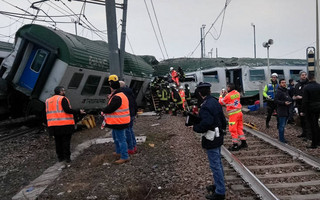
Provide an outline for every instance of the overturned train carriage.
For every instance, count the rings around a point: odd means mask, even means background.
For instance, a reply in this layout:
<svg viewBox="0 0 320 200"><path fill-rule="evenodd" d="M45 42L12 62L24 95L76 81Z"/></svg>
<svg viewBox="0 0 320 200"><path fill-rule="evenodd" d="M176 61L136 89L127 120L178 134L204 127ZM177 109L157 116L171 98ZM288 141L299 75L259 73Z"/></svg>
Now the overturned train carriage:
<svg viewBox="0 0 320 200"><path fill-rule="evenodd" d="M177 59L171 59L160 62L155 68L155 71L154 75L159 76L165 75L169 72L169 68L173 66L176 70L179 66L183 69L186 75L185 81L181 85L188 84L192 93L194 92L196 85L200 82L209 82L212 84L211 91L214 96L218 97L221 89L225 88L227 83L234 83L237 89L241 94L243 98L248 98L257 97L259 92L259 86L267 81L269 82L268 74L267 59L239 58L206 58L202 59L190 58L181 58ZM300 59L270 59L270 74L275 73L279 74L279 79L284 78L288 81L290 79L299 80L299 72L302 70L307 71L307 61Z"/></svg>
<svg viewBox="0 0 320 200"><path fill-rule="evenodd" d="M109 75L109 52L108 43L101 41L94 41L58 30L34 24L24 26L18 30L16 34L14 55L9 56L7 61L2 66L5 70L2 78L7 81L8 91L11 108L16 107L15 112L19 112L24 111L28 114L42 112L44 108L44 103L47 98L53 95L53 90L56 86L61 85L67 89L67 95L74 109L83 108L89 110L94 110L99 109L106 105L106 97L110 90L107 79ZM138 104L142 104L144 94L149 84L154 69L140 57L125 52L124 69L124 80L129 87L133 89Z"/></svg>

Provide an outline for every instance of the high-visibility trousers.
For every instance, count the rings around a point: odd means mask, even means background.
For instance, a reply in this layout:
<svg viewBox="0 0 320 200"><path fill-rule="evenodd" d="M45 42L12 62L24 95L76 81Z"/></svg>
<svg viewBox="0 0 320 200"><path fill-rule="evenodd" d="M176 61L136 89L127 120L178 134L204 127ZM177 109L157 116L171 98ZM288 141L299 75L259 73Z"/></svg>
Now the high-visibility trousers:
<svg viewBox="0 0 320 200"><path fill-rule="evenodd" d="M240 113L234 113L236 114L229 115L229 131L231 134L232 139L232 143L239 143L241 139L242 140L246 140L243 130L243 116L242 112L238 112Z"/></svg>

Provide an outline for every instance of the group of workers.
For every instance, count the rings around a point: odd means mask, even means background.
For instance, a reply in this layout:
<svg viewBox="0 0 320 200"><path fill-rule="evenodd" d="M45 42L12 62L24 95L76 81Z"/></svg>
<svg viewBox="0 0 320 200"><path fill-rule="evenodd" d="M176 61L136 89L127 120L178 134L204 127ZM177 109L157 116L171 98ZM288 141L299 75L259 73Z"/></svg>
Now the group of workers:
<svg viewBox="0 0 320 200"><path fill-rule="evenodd" d="M179 87L175 84L171 84L171 86L170 86L168 81L167 81L163 78L156 77L150 84L151 90L153 97L158 97L159 101L159 105L156 108L156 112L160 115L160 117L163 112L167 114L171 112L172 112L172 115L177 115L177 112L180 111L185 112L189 110L191 105L191 94L190 89L188 84L185 84L184 87L181 85Z"/></svg>
<svg viewBox="0 0 320 200"><path fill-rule="evenodd" d="M277 119L277 126L279 133L279 142L287 143L284 136L285 127L287 123L295 124L293 116L295 112L299 116L302 129L302 133L297 137L306 139L311 139L311 145L307 146L307 148L317 148L320 144L320 131L318 122L320 110L320 85L315 80L314 74L310 73L309 75L304 71L300 71L299 74L300 79L294 85L294 80L290 78L288 86L285 79L280 79L278 82L278 74L274 72L271 76L271 81L264 87L263 95L267 101L267 109L266 128L270 127L269 123L272 115L276 115Z"/></svg>
<svg viewBox="0 0 320 200"><path fill-rule="evenodd" d="M133 122L137 112L137 105L132 91L128 86L127 88L123 81L119 81L117 75L110 75L108 81L111 89L111 93L108 97L108 103L106 107L102 109L105 126L112 129L112 135L115 145L115 150L113 153L116 159L115 164L122 164L129 161L129 154L134 154L137 152L136 139L133 130ZM73 110L67 97L65 97L65 88L61 86L57 86L54 90L54 95L46 100L46 111L47 125L50 132L54 135L56 147L56 152L59 162L64 162L64 167L70 166L71 159L70 145L71 137L73 133L75 123L74 114L86 114L84 110Z"/></svg>

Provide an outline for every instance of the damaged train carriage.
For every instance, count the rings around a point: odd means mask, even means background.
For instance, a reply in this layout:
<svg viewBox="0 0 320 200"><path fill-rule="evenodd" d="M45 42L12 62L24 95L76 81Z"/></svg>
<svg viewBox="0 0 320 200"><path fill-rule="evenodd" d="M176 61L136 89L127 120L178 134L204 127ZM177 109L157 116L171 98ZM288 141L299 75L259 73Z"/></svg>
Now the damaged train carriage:
<svg viewBox="0 0 320 200"><path fill-rule="evenodd" d="M241 94L242 100L247 99L258 99L259 87L262 84L269 82L268 74L267 59L239 58L206 58L202 59L196 58L180 58L178 59L171 59L160 62L155 68L155 75L160 76L166 76L170 67L174 67L176 70L179 66L183 69L186 75L186 80L181 85L188 84L192 93L194 93L197 84L201 82L208 82L212 84L211 91L213 96L218 97L221 89L226 88L226 83L234 83L237 89ZM302 70L307 71L307 61L302 59L270 59L270 74L275 73L279 74L279 79L284 78L288 81L290 79L299 80L299 72Z"/></svg>
<svg viewBox="0 0 320 200"><path fill-rule="evenodd" d="M64 86L67 90L67 95L72 103L73 108L77 109L82 108L88 111L100 109L107 104L106 99L107 95L110 91L107 79L109 75L109 51L108 44L103 41L94 41L59 30L39 25L31 24L24 26L17 31L15 41L16 55L7 58L13 61L6 61L7 65L3 64L1 69L5 71L1 78L5 79L7 83L8 93L8 97L13 113L18 113L22 111L26 114L33 114L43 112L45 99L53 95L53 89L58 85ZM144 61L141 57L125 53L124 68L124 80L129 87L133 89L137 102L141 105L146 90L149 84L153 71L152 66Z"/></svg>

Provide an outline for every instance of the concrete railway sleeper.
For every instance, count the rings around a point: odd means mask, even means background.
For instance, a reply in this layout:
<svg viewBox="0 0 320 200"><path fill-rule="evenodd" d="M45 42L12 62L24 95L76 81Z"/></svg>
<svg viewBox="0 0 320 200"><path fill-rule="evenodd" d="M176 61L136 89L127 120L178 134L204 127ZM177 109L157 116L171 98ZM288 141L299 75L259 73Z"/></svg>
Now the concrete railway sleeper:
<svg viewBox="0 0 320 200"><path fill-rule="evenodd" d="M268 200L273 199L295 199L303 200L320 199L320 160L309 155L289 145L281 143L267 135L261 132L244 127L249 147L239 151L229 152L226 147L222 147L222 154L225 159L234 169L239 174L235 176L229 169L225 170L225 176L226 182L237 182L237 178L241 177L254 192L256 197L249 193L248 195L241 195L240 199L264 199ZM243 184L235 184L231 184L231 189L240 194L249 189ZM225 139L225 146L231 145L231 139L227 136Z"/></svg>

